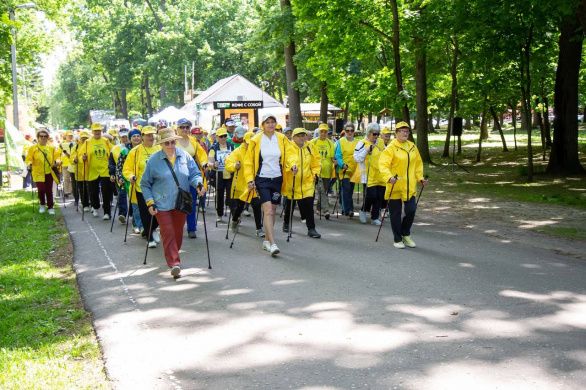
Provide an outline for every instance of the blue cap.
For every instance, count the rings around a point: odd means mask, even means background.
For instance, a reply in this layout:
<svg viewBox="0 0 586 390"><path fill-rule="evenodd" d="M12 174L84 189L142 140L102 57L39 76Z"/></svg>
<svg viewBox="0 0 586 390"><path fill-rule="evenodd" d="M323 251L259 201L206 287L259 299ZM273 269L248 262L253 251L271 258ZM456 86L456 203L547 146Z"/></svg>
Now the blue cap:
<svg viewBox="0 0 586 390"><path fill-rule="evenodd" d="M177 121L177 126L188 125L190 128L192 124L188 119L184 118L182 118Z"/></svg>
<svg viewBox="0 0 586 390"><path fill-rule="evenodd" d="M136 129L134 129L128 133L129 137L130 138L135 135L139 135L140 136L142 135L140 130Z"/></svg>

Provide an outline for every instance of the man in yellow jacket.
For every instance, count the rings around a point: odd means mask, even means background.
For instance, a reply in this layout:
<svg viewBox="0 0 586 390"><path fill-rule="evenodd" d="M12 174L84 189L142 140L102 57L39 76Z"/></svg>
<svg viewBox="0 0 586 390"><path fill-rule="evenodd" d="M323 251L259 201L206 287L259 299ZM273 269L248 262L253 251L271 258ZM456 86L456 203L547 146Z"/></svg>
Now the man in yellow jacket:
<svg viewBox="0 0 586 390"><path fill-rule="evenodd" d="M360 182L366 184L364 203L359 213L360 223L367 223L367 214L370 210L371 218L372 225L380 226L381 222L379 218L381 209L387 206L383 205L386 186L386 181L381 177L379 169L379 159L382 152L385 148L384 143L380 138L380 126L376 123L371 123L367 126L365 139L358 142L354 154L354 158L360 167L361 175Z"/></svg>
<svg viewBox="0 0 586 390"><path fill-rule="evenodd" d="M315 178L320 174L321 164L321 158L311 143L306 142L307 131L303 128L295 128L292 134L294 148L297 158L297 175L290 171L284 173L283 193L286 198L284 205L285 211L283 226L283 231L288 233L290 228L289 221L292 217L291 213L296 203L299 205L300 213L305 218L309 236L313 238L319 238L322 236L315 230L315 223L313 206L315 189Z"/></svg>
<svg viewBox="0 0 586 390"><path fill-rule="evenodd" d="M100 207L100 191L101 191L104 214L102 219L109 220L111 215L111 205L113 193L111 178L109 174L108 160L110 155L112 146L110 142L102 136L102 125L98 123L91 124L92 138L85 142L84 149L85 151L82 156L82 160L86 161L87 167L87 178L93 217L98 217L98 211Z"/></svg>
<svg viewBox="0 0 586 390"><path fill-rule="evenodd" d="M39 209L39 213L43 213L47 210L50 215L54 215L53 183L59 181L54 171L60 164L60 153L58 149L53 146L48 145L49 132L42 128L37 133L37 137L38 143L28 149L25 162L32 175L32 179L36 184L38 191L38 196L40 205Z"/></svg>
<svg viewBox="0 0 586 390"><path fill-rule="evenodd" d="M346 123L344 130L345 136L340 139L336 144L335 155L337 162L338 170L338 174L341 181L341 196L342 214L347 216L351 219L354 215L354 207L353 203L354 183L350 181L356 169L356 163L353 157L354 151L357 144L358 140L354 138L355 128L352 123Z"/></svg>
<svg viewBox="0 0 586 390"><path fill-rule="evenodd" d="M411 228L414 220L416 209L416 194L418 181L424 187L427 183L423 175L423 163L416 145L408 139L410 131L409 125L405 122L399 122L396 126L395 135L396 137L382 153L379 160L379 167L380 173L387 184L385 199L389 200L390 217L394 240L394 247L399 249L417 246L411 237ZM401 217L404 208L405 217Z"/></svg>
<svg viewBox="0 0 586 390"><path fill-rule="evenodd" d="M228 172L233 173L232 189L230 189L232 202L231 211L232 229L234 232L240 222L240 218L247 203L250 203L253 209L256 228L256 235L263 238L265 234L262 227L260 199L252 191L248 192L248 185L244 173L243 164L250 140L254 135L251 131L244 134L243 141L237 149L228 155L225 161L225 168Z"/></svg>

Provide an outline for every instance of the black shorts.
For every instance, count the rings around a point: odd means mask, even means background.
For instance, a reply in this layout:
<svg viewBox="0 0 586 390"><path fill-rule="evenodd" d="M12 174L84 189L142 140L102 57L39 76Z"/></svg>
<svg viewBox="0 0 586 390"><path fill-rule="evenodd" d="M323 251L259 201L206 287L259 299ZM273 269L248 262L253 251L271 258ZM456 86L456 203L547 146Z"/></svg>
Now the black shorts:
<svg viewBox="0 0 586 390"><path fill-rule="evenodd" d="M281 198L281 190L283 178L281 176L273 178L265 178L257 176L255 180L255 184L258 195L259 195L261 204L266 202L270 202L275 205L280 204Z"/></svg>

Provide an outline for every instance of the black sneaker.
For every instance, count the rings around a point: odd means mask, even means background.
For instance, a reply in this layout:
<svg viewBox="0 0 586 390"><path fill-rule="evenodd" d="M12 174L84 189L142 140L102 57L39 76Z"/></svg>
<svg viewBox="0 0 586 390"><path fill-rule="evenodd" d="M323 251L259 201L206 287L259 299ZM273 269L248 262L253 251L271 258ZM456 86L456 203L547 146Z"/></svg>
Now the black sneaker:
<svg viewBox="0 0 586 390"><path fill-rule="evenodd" d="M196 232L194 231L189 231L188 233L188 237L192 239L198 238L197 237Z"/></svg>
<svg viewBox="0 0 586 390"><path fill-rule="evenodd" d="M283 224L283 226L282 231L286 233L289 233L289 228L288 224Z"/></svg>
<svg viewBox="0 0 586 390"><path fill-rule="evenodd" d="M314 229L308 229L308 236L309 236L313 238L321 238L321 235Z"/></svg>

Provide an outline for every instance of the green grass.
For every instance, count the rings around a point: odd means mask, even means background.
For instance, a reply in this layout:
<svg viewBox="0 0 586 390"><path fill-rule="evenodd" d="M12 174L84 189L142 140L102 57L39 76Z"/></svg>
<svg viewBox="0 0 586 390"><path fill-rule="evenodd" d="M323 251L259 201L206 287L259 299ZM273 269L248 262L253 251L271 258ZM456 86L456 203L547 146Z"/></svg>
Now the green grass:
<svg viewBox="0 0 586 390"><path fill-rule="evenodd" d="M71 263L71 251L67 233L60 219L33 212L30 193L1 191L0 196L0 236L2 240L2 250L0 254L0 389L33 389L110 388L104 373L100 351L93 332L89 315L82 307Z"/></svg>
<svg viewBox="0 0 586 390"><path fill-rule="evenodd" d="M586 229L567 227L562 227L544 226L536 230L536 231L558 237L565 238L573 239L586 240Z"/></svg>

